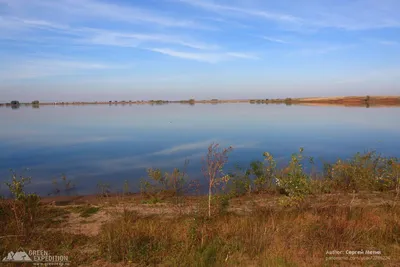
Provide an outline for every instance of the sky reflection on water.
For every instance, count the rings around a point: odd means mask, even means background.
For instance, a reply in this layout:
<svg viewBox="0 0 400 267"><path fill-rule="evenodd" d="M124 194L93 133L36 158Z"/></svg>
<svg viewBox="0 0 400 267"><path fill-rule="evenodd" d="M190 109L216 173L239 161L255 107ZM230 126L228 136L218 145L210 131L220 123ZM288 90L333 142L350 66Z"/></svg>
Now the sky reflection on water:
<svg viewBox="0 0 400 267"><path fill-rule="evenodd" d="M175 167L182 167L186 158L190 160L188 171L192 178L202 179L201 170L201 157L206 153L208 145L212 142L217 142L224 146L232 145L234 149L231 155L228 170L236 163L245 167L251 160L263 160L262 153L268 151L283 162L303 146L307 155L314 156L317 160L335 161L338 157L347 158L357 152L376 150L386 156L400 156L399 136L400 132L400 108L362 108L232 104L206 105L198 104L194 106L173 104L158 106L142 105L110 106L106 105L88 106L44 106L37 109L22 107L18 109L0 108L0 120L2 124L0 132L0 182L10 179L9 168L19 172L25 168L31 169L28 173L34 179L30 189L42 194L46 194L51 191L52 180L64 174L77 185L75 194L94 193L98 182L110 183L114 190L121 190L124 179L129 180L133 190L137 190L140 178L145 176L145 169L151 167L171 170ZM2 185L0 190L4 191L6 186Z"/></svg>

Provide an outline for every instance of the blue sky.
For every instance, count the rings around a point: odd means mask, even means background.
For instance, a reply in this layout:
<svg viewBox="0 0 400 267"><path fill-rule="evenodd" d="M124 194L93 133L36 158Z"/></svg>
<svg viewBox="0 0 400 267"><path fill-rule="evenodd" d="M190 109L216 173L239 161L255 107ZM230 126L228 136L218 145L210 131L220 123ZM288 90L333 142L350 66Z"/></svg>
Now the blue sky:
<svg viewBox="0 0 400 267"><path fill-rule="evenodd" d="M79 100L120 100L210 98L259 98L350 95L400 95L400 0L283 0L279 1L259 0L112 0L0 0L0 102L16 99L26 101L37 99L42 101Z"/></svg>

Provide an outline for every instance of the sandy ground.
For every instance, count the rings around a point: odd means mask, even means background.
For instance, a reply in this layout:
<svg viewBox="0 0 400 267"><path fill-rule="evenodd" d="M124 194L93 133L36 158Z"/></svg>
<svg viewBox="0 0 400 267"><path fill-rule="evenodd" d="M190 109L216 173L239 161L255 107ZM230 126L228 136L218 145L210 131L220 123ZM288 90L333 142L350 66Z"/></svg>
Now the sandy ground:
<svg viewBox="0 0 400 267"><path fill-rule="evenodd" d="M113 219L125 210L135 212L140 216L158 215L159 216L171 217L179 215L188 214L198 211L200 199L205 197L187 197L184 204L180 205L175 205L170 202L164 202L153 204L143 204L140 195L133 195L124 197L118 196L113 196L106 198L102 198L93 196L71 197L60 197L44 198L41 202L65 208L70 211L75 207L83 206L100 207L99 211L87 218L82 218L78 212L70 212L61 227L68 232L90 236L94 236L98 234L102 225L107 222ZM392 205L396 204L394 196L386 193L384 194L377 192L376 193L360 194L329 194L316 196L309 199L309 203L313 207L346 206L367 206ZM273 195L261 195L248 196L232 199L229 206L228 211L240 214L245 214L251 212L257 208L276 208L278 202L279 196Z"/></svg>

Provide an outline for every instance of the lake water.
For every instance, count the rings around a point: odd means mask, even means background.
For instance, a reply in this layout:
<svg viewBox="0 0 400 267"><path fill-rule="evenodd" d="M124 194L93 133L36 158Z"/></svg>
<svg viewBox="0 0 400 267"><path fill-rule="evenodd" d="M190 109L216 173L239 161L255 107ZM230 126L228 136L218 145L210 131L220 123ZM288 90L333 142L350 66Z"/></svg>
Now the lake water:
<svg viewBox="0 0 400 267"><path fill-rule="evenodd" d="M168 171L184 165L185 159L189 159L188 172L191 178L202 179L201 168L201 159L205 154L210 143L215 141L223 146L233 146L235 151L231 152L229 170L235 163L245 167L251 160L263 160L262 154L266 151L270 152L282 162L290 158L291 154L303 146L307 155L314 156L316 160L334 161L338 158L347 158L358 152L376 150L386 156L400 157L400 108L365 108L270 105L242 104L197 104L193 106L176 104L156 106L144 105L126 105L60 106L22 107L18 109L0 107L0 184L11 178L9 169L13 169L20 173L25 168L29 168L27 175L32 177L32 184L29 189L46 196L52 189L52 180L64 174L76 185L75 194L95 193L98 182L109 183L114 191L121 190L124 180L128 180L133 190L137 190L140 178L145 176L147 167L160 168ZM6 186L2 185L0 190L4 191Z"/></svg>

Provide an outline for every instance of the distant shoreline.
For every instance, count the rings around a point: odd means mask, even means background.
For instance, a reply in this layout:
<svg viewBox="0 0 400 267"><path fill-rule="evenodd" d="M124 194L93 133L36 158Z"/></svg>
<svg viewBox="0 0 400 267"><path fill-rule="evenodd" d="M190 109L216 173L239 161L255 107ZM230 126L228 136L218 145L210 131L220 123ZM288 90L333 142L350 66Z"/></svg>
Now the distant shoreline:
<svg viewBox="0 0 400 267"><path fill-rule="evenodd" d="M148 104L152 105L175 104L187 104L191 105L198 104L211 104L234 103L266 104L306 105L317 106L335 105L346 106L400 106L400 96L340 96L336 97L318 97L296 98L274 99L240 99L224 100L220 99L202 100L189 99L187 100L176 100L172 101L166 100L152 100L140 101L136 100L122 101L87 101L53 102L44 102L34 101L30 103L0 103L0 106L18 106L22 105L29 106L59 105L63 106L68 105L115 105Z"/></svg>

